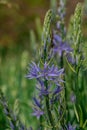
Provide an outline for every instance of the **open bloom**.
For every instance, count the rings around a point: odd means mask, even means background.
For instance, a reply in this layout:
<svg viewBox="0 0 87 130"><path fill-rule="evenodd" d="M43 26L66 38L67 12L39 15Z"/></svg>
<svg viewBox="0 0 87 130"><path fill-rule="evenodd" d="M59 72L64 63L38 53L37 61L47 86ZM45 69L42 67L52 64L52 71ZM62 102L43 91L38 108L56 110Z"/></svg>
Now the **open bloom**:
<svg viewBox="0 0 87 130"><path fill-rule="evenodd" d="M49 65L45 63L43 68L41 69L38 64L37 66L33 61L31 65L30 63L30 68L28 73L26 77L30 79L37 78L35 79L44 78L47 80L52 80L62 75L60 74L63 74L64 70L65 69L61 69L59 70L57 66L52 65L51 67L49 66L47 66Z"/></svg>
<svg viewBox="0 0 87 130"><path fill-rule="evenodd" d="M59 94L62 90L62 88L60 84L64 82L61 78L61 76L64 72L64 71L63 67L62 69L58 69L58 67L54 65L49 66L46 62L41 68L39 64L37 66L33 61L30 65L28 73L26 77L30 79L36 79L39 84L36 87L39 93L38 96L38 98L35 98L34 96L33 100L34 102L33 115L37 117L38 118L44 114L45 114L45 111L43 103L44 99L44 97L47 97L49 101L53 106L55 102L58 101L58 96Z"/></svg>
<svg viewBox="0 0 87 130"><path fill-rule="evenodd" d="M53 41L54 48L53 49L54 53L58 53L59 55L60 56L61 56L63 52L68 53L72 52L72 48L65 42L63 42L61 37L59 35L55 34L54 34L53 38L54 36Z"/></svg>

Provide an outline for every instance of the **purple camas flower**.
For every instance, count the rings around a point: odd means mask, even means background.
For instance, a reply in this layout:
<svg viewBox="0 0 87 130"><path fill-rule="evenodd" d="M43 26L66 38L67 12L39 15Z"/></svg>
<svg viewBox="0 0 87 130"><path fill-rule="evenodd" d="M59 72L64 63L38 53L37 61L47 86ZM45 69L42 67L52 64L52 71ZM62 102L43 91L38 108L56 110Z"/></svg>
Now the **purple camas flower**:
<svg viewBox="0 0 87 130"><path fill-rule="evenodd" d="M30 63L30 68L28 73L26 77L30 79L36 78L40 86L39 88L37 85L36 89L37 88L40 94L40 95L44 96L49 94L52 93L52 90L50 90L52 84L50 85L48 85L47 89L46 86L44 84L44 80L50 81L55 83L56 84L56 88L54 88L53 93L53 95L60 92L61 90L62 89L57 87L61 85L59 83L63 82L63 80L61 78L62 73L63 75L64 69L60 69L60 71L57 66L52 65L51 67L49 66L47 66L49 65L45 63L42 69L38 66L40 65L36 65L33 61L31 65ZM35 97L34 100L35 104L39 105L37 106L40 107L40 105L38 101L38 99L37 101Z"/></svg>
<svg viewBox="0 0 87 130"><path fill-rule="evenodd" d="M54 91L53 94L54 95L58 94L62 91L63 87L57 86Z"/></svg>
<svg viewBox="0 0 87 130"><path fill-rule="evenodd" d="M37 117L39 120L40 116L41 116L45 113L40 109L38 108L33 108L33 115Z"/></svg>
<svg viewBox="0 0 87 130"><path fill-rule="evenodd" d="M41 97L49 94L50 92L49 88L50 90L50 87L46 88L44 85L44 83L43 79L39 78L37 80L39 84L36 86L36 87L39 92L39 96Z"/></svg>
<svg viewBox="0 0 87 130"><path fill-rule="evenodd" d="M53 39L54 37L53 42L55 46L56 44L62 42L62 38L57 34L56 35L55 31L53 37L54 35Z"/></svg>
<svg viewBox="0 0 87 130"><path fill-rule="evenodd" d="M67 53L66 55L68 62L72 64L73 66L75 64L75 60L73 54L71 53Z"/></svg>
<svg viewBox="0 0 87 130"><path fill-rule="evenodd" d="M36 88L39 90L40 94L40 96L44 96L50 94L48 93L52 93L49 91L49 88L45 88L45 85L43 88L41 85L41 88Z"/></svg>
<svg viewBox="0 0 87 130"><path fill-rule="evenodd" d="M59 93L60 95L60 93L63 89L64 88L60 86L56 86L56 87L53 91L52 97L50 101L51 104L54 104L56 101L57 103L60 97Z"/></svg>
<svg viewBox="0 0 87 130"><path fill-rule="evenodd" d="M45 63L43 69L40 68L38 64L37 66L33 61L31 65L30 63L30 68L28 73L26 77L29 79L33 79L34 78L38 79L41 78L45 78L47 80L53 80L54 77L54 79L58 77L62 74L63 74L64 70L65 69L62 69L58 70L58 67L53 65L50 67L51 66L47 66L49 65Z"/></svg>
<svg viewBox="0 0 87 130"><path fill-rule="evenodd" d="M37 99L34 97L33 99L34 103L33 114L32 115L37 117L38 120L40 117L41 116L45 113L42 111L42 106L39 99Z"/></svg>
<svg viewBox="0 0 87 130"><path fill-rule="evenodd" d="M68 53L72 50L71 49L70 46L66 43L61 42L61 43L55 45L53 51L54 49L54 53L58 53L60 57L63 53L63 52Z"/></svg>
<svg viewBox="0 0 87 130"><path fill-rule="evenodd" d="M40 101L38 101L34 96L33 101L34 99L34 105L40 108L41 108L41 106Z"/></svg>
<svg viewBox="0 0 87 130"><path fill-rule="evenodd" d="M36 65L33 61L30 65L30 67L28 73L26 77L29 79L36 79L39 84L36 87L39 93L38 96L38 98L35 98L34 96L33 101L34 101L33 114L35 116L39 119L41 115L42 116L44 114L46 114L45 111L44 105L45 106L43 103L44 101L44 97L47 97L48 95L49 99L47 100L50 100L48 101L54 105L57 100L58 102L58 96L59 94L62 90L62 88L60 84L64 82L61 78L61 76L64 72L64 71L63 67L62 69L58 69L58 67L54 65L51 66L46 63L40 68L40 64ZM47 82L47 87L45 83L45 82ZM53 101L52 99L53 97Z"/></svg>
<svg viewBox="0 0 87 130"><path fill-rule="evenodd" d="M58 19L59 17L57 24L56 22L56 27L57 29L53 31L53 46L54 44L53 50L54 54L58 54L60 58L61 56L62 58L63 53L67 53L65 54L72 52L72 48L70 46L66 41L65 39L66 37L66 30L64 22L65 16L65 7L66 1L64 0L60 0L58 11L57 14L58 12Z"/></svg>
<svg viewBox="0 0 87 130"><path fill-rule="evenodd" d="M61 57L61 56L63 53L64 51L66 54L72 52L72 47L71 49L70 44L69 46L67 42L63 42L61 37L57 34L54 32L53 35L53 43L54 47L53 50L54 54L57 53L58 53L60 57Z"/></svg>

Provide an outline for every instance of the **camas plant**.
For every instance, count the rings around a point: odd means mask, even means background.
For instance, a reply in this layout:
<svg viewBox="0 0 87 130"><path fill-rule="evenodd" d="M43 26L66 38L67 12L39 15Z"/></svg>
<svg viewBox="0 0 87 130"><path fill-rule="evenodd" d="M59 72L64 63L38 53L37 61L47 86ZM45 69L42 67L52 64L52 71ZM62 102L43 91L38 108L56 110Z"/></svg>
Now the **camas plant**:
<svg viewBox="0 0 87 130"><path fill-rule="evenodd" d="M69 37L71 39L68 39L64 21L65 19L65 0L60 0L60 6L58 10L58 11L51 9L47 11L45 18L43 27L42 38L42 46L40 55L40 59L38 63L32 62L29 65L28 72L26 76L26 78L31 79L36 79L36 84L35 88L36 94L33 98L33 100L32 107L33 111L32 115L37 117L39 121L39 126L35 129L40 130L86 130L87 117L86 117L84 113L87 113L83 103L82 98L85 98L84 91L83 91L85 87L84 88L83 76L84 78L83 67L84 69L83 61L85 61L85 56L81 50L82 46L82 41L81 22L81 18L82 8L81 4L78 4L74 13L73 18L70 24L71 25ZM6 116L10 118L10 128L13 130L27 130L27 129L19 120L10 110L6 101L2 93L1 94L0 100L2 105L3 105ZM32 126L29 130L33 130ZM55 27L56 20L57 22L56 26ZM68 67L69 70L67 70L67 65ZM82 91L80 94L80 90Z"/></svg>
<svg viewBox="0 0 87 130"><path fill-rule="evenodd" d="M54 56L54 50L57 50L61 59L63 56L63 52L70 52L72 49L63 41L65 41L64 37L64 18L63 20L64 15L60 14L60 19L62 22L60 29L61 36L60 34L60 36L57 34L54 35L54 40L56 40L57 44L58 44L56 48L55 44L52 49L50 46L52 45L51 32L53 28L51 26L56 20L56 15L55 15L53 10L52 9L48 11L45 17L43 30L42 41L42 51L40 60L38 64L37 64L33 62L29 65L29 68L28 73L26 77L29 79L36 79L38 84L37 86L36 84L37 93L38 93L33 99L33 115L37 117L39 119L40 123L39 127L40 129L41 130L45 129L50 130L50 129L55 130L61 129L65 130L65 129L69 130L70 129L74 130L76 128L70 125L72 124L68 124L68 126L65 121L65 111L66 109L65 104L65 100L63 103L64 98L62 98L62 94L61 94L64 90L64 68L62 68L58 69L58 64L54 64L57 63L53 60L55 60L53 56ZM61 4L64 4L62 0L62 3L60 2L60 6L62 6ZM62 8L63 10L63 7L60 7L60 9ZM63 66L62 64L61 68ZM62 32L61 31L62 28ZM63 34L61 33L63 32Z"/></svg>
<svg viewBox="0 0 87 130"><path fill-rule="evenodd" d="M54 14L53 10L49 10L46 15L45 18L43 30L43 36L42 38L43 48L40 62L39 62L37 66L36 63L32 62L30 65L28 73L26 77L30 79L31 79L35 78L39 84L36 87L36 88L38 91L38 96L33 98L34 101L33 112L34 110L33 115L40 119L40 130L46 129L50 129L54 130L58 129L60 124L57 123L59 119L59 110L58 110L61 102L60 100L60 96L59 96L61 92L64 88L63 89L63 84L64 82L62 77L64 73L64 69L58 69L58 67L51 62L51 59L49 59L50 52L49 48L51 43L50 30L51 32L51 23L53 22Z"/></svg>
<svg viewBox="0 0 87 130"><path fill-rule="evenodd" d="M39 118L40 123L40 127L39 125L40 130L46 129L46 130L50 129L55 130L69 130L84 129L86 124L86 122L84 118L85 123L83 123L83 111L81 105L80 106L81 101L79 98L79 83L78 85L79 74L82 67L83 55L81 49L82 38L81 27L81 16L82 8L81 4L78 4L76 8L72 23L71 36L70 36L72 40L71 48L66 41L66 36L67 34L65 30L64 19L65 14L64 7L65 1L61 0L63 1L60 1L60 7L58 11L59 23L57 23L57 27L58 31L53 29L51 26L56 19L56 15L54 14L53 10L49 10L46 15L44 23L43 31L42 44L43 42L42 53L41 58L38 64L37 66L37 64L33 62L30 65L28 73L26 77L30 79L31 79L35 78L39 84L36 87L38 94L33 99L34 104L33 107L33 115L34 115L38 118ZM66 69L64 73L64 69L68 64L71 70L72 71L71 76L73 75L75 79L71 82L73 87L74 87L73 92L71 96L71 101L74 102L74 110L75 115L74 119L77 120L77 125L76 123L73 127L70 123L71 119L68 118L69 113L70 111L68 105L66 96L67 92L67 85L65 81L65 77L67 74ZM55 59L55 52L57 52L59 56L57 59ZM51 39L51 33L53 30L53 39ZM60 60L60 64L56 64L59 63L59 62L55 62L55 60ZM67 62L65 65L64 61L64 57L65 58ZM73 54L70 58L66 56ZM50 48L51 45L53 45L53 48ZM58 69L58 65L60 66L60 69ZM70 88L71 90L72 92L72 88ZM52 20L55 19L54 21ZM73 61L72 63L70 62Z"/></svg>

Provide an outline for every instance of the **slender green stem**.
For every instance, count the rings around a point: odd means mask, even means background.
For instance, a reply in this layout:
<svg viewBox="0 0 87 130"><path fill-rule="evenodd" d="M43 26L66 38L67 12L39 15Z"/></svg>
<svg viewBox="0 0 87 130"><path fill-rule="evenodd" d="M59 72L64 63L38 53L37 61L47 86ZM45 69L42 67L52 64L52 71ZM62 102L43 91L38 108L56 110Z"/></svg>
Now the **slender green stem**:
<svg viewBox="0 0 87 130"><path fill-rule="evenodd" d="M63 52L60 58L60 67L63 68L63 63L64 65L63 60Z"/></svg>
<svg viewBox="0 0 87 130"><path fill-rule="evenodd" d="M66 130L65 125L66 111L66 105L67 107L66 100L66 87L64 83L63 97L63 100L61 104L60 103L61 110L63 114L62 113L62 117L60 121L61 122L61 126L62 126L64 130ZM62 69L64 66L63 53L62 54L60 58L60 65ZM65 82L65 75L63 79L64 79ZM61 116L61 115L60 114L60 116Z"/></svg>
<svg viewBox="0 0 87 130"><path fill-rule="evenodd" d="M43 127L42 123L43 119L41 115L40 118L40 130L44 130Z"/></svg>
<svg viewBox="0 0 87 130"><path fill-rule="evenodd" d="M49 121L52 127L52 130L56 130L53 117L50 109L49 100L49 94L47 94L45 100L47 113ZM47 43L44 47L44 55L43 53L44 61L44 65L46 63L47 53ZM48 88L48 82L45 78L44 76L44 85L46 88L47 90Z"/></svg>
<svg viewBox="0 0 87 130"><path fill-rule="evenodd" d="M49 120L52 127L52 130L56 130L55 127L54 121L52 115L49 104L49 95L50 94L46 95L46 107ZM46 87L46 90L48 88L48 84L46 78L44 83Z"/></svg>

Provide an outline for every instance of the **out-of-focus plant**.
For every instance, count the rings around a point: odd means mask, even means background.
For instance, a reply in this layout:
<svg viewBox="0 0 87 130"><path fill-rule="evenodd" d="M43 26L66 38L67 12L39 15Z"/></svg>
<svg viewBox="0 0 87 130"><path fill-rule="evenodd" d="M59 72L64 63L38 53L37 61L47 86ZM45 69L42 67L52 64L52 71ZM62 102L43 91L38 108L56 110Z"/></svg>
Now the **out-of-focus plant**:
<svg viewBox="0 0 87 130"><path fill-rule="evenodd" d="M2 62L2 58L1 56L0 68L3 68L1 69L0 70L0 87L8 99L11 105L13 106L18 99L19 103L19 113L20 121L21 119L24 124L25 122L28 127L29 125L28 121L29 122L32 124L32 120L33 120L31 116L30 117L31 113L31 110L29 109L30 103L31 105L30 97L32 97L31 94L33 93L34 87L29 87L30 85L34 86L35 82L27 81L24 77L24 76L26 72L25 68L26 68L27 65L30 58L29 53L28 51L25 51L20 54L21 55L15 56L12 54L12 56L8 55L5 59L5 61L3 60ZM4 120L2 121L0 120L2 122L4 122ZM31 119L29 118L31 117ZM5 124L4 126L6 126Z"/></svg>
<svg viewBox="0 0 87 130"><path fill-rule="evenodd" d="M0 104L3 106L4 112L8 119L10 128L8 129L15 130L27 130L27 129L20 121L16 115L16 112L18 108L16 110L14 114L13 111L9 109L8 103L7 102L2 92L1 91L0 89ZM17 106L17 102L15 105Z"/></svg>
<svg viewBox="0 0 87 130"><path fill-rule="evenodd" d="M83 4L79 3L76 8L75 11L74 16L72 16L70 26L70 31L68 32L70 32L69 36L70 34L70 39L68 39L73 49L73 50L69 56L68 54L68 64L72 72L71 77L72 78L73 76L72 87L72 91L73 91L75 95L74 94L75 99L74 110L76 117L76 119L79 124L79 129L85 129L86 121L87 123L87 117L83 114L85 113L86 115L86 109L87 108L83 107L84 101L81 99L85 99L87 95L83 92L85 92L85 86L84 88L85 82L85 78L84 76L86 72L84 69L85 62L86 58L86 56L84 56L84 53L86 48L84 43L83 42L82 32L81 28L82 20L81 21L82 17L82 5ZM87 107L87 104L85 104L86 105Z"/></svg>
<svg viewBox="0 0 87 130"><path fill-rule="evenodd" d="M57 0L50 0L50 3L51 9L52 7L55 11L57 8Z"/></svg>
<svg viewBox="0 0 87 130"><path fill-rule="evenodd" d="M85 0L84 5L84 13L87 18L87 0Z"/></svg>

